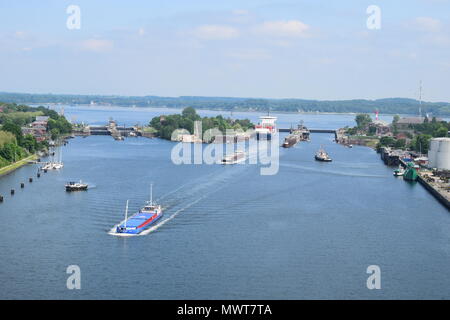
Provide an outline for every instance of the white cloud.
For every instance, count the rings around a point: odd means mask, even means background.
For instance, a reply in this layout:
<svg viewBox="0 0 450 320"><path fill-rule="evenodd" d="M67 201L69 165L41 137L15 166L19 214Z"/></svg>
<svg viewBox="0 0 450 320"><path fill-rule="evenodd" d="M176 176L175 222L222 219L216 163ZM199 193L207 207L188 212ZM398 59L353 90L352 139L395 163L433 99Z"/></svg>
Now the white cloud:
<svg viewBox="0 0 450 320"><path fill-rule="evenodd" d="M237 9L238 10L234 10L233 9L232 14L237 15L247 15L250 13L247 10Z"/></svg>
<svg viewBox="0 0 450 320"><path fill-rule="evenodd" d="M267 21L256 27L254 29L257 33L271 36L280 37L309 37L308 33L310 26L300 21L296 20L291 20L287 21Z"/></svg>
<svg viewBox="0 0 450 320"><path fill-rule="evenodd" d="M27 34L23 31L17 31L14 33L14 37L17 39L21 39L22 40L26 38L27 36Z"/></svg>
<svg viewBox="0 0 450 320"><path fill-rule="evenodd" d="M450 36L443 34L438 34L428 38L428 41L436 45L441 46L450 46Z"/></svg>
<svg viewBox="0 0 450 320"><path fill-rule="evenodd" d="M255 49L257 50L240 50L228 52L226 55L229 57L240 60L263 60L270 59L271 55L265 51L263 50L259 50Z"/></svg>
<svg viewBox="0 0 450 320"><path fill-rule="evenodd" d="M208 40L213 40L230 39L235 38L239 36L239 30L233 27L225 25L203 25L196 28L193 32L195 36L201 39Z"/></svg>
<svg viewBox="0 0 450 320"><path fill-rule="evenodd" d="M419 17L415 19L414 23L415 27L422 31L431 32L438 32L441 30L442 26L440 20L429 17Z"/></svg>
<svg viewBox="0 0 450 320"><path fill-rule="evenodd" d="M98 52L102 52L111 50L113 47L113 42L109 40L95 39L89 39L83 42L82 43L82 47L84 50Z"/></svg>

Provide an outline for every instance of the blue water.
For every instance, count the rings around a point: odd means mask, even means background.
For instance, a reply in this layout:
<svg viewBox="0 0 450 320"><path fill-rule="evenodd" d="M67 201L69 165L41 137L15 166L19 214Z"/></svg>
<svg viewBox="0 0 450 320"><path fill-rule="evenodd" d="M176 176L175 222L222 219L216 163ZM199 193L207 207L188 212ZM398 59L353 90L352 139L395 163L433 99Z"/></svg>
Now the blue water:
<svg viewBox="0 0 450 320"><path fill-rule="evenodd" d="M332 142L333 136L326 134L313 134L310 142L304 142L291 149L280 149L280 168L277 175L260 176L260 165L174 165L169 158L174 143L158 139L130 138L120 142L104 135L72 139L63 150L64 168L58 172L48 172L37 178L34 164L24 167L0 179L0 193L6 197L0 208L3 231L0 235L0 298L7 299L288 299L345 299L450 298L450 213L420 185L407 183L392 176L392 169L385 166L373 150L363 147L346 148ZM110 230L123 219L126 201L130 199L130 212L135 212L148 199L150 182L154 182L154 197L166 208L164 216L155 228L145 235L132 237L118 237L109 234ZM77 121L104 124L110 116L124 124L146 123L161 110L95 109L65 107L67 117L77 116ZM295 115L281 114L279 127L303 119L310 128L335 128L352 124L354 115ZM67 290L66 267L77 264L81 270L81 290ZM378 265L381 269L381 290L367 290L368 265ZM81 179L92 186L87 192L65 193L64 182ZM333 158L333 163L320 163L313 160L314 153L322 144ZM235 118L258 116L250 113L234 113ZM11 188L17 189L14 196L8 195ZM25 182L25 188L20 190L20 182ZM27 177L35 177L31 184Z"/></svg>

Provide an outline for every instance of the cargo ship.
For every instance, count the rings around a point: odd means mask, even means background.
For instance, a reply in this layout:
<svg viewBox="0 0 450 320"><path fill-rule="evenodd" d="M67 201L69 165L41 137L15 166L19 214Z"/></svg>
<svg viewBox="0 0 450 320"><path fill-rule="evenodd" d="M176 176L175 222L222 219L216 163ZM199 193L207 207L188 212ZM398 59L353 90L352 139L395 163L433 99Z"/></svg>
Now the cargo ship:
<svg viewBox="0 0 450 320"><path fill-rule="evenodd" d="M288 148L295 146L300 140L298 136L296 135L290 135L286 137L281 147Z"/></svg>
<svg viewBox="0 0 450 320"><path fill-rule="evenodd" d="M225 156L222 160L222 164L234 164L242 162L246 160L246 153L243 151L237 151L232 154Z"/></svg>
<svg viewBox="0 0 450 320"><path fill-rule="evenodd" d="M273 135L276 134L276 130L277 130L275 123L277 119L276 117L268 116L262 116L261 115L259 124L255 126L255 128L256 136L257 140L271 140Z"/></svg>
<svg viewBox="0 0 450 320"><path fill-rule="evenodd" d="M292 129L291 127L290 133L285 139L282 145L281 146L285 148L289 148L295 146L298 142L303 141L309 141L309 139L310 131L303 125L303 121L298 125L297 129Z"/></svg>
<svg viewBox="0 0 450 320"><path fill-rule="evenodd" d="M152 197L152 187L151 192L150 201L136 213L129 218L128 217L128 199L127 201L125 213L125 219L123 223L116 227L116 232L122 234L139 234L147 228L155 223L159 219L162 217L163 213L161 205L154 203Z"/></svg>

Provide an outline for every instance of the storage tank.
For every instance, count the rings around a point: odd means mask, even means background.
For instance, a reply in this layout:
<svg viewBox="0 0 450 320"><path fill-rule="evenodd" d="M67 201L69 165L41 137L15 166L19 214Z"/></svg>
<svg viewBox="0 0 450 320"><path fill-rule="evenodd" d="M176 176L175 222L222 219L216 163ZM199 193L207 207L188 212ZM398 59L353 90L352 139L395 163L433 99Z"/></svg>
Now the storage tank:
<svg viewBox="0 0 450 320"><path fill-rule="evenodd" d="M450 138L435 138L430 141L430 148L428 153L429 163L429 167L433 168L444 169L450 170Z"/></svg>

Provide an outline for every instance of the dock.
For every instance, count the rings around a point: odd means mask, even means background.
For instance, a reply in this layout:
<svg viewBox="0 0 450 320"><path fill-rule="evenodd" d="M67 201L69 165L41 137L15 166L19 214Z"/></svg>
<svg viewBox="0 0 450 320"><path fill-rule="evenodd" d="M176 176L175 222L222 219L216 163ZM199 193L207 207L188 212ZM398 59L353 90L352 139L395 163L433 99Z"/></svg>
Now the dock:
<svg viewBox="0 0 450 320"><path fill-rule="evenodd" d="M443 177L445 181L442 181L440 176L433 176L433 173L431 171L422 169L418 171L418 182L422 185L448 209L450 210L450 189L448 185L448 181L448 177Z"/></svg>

